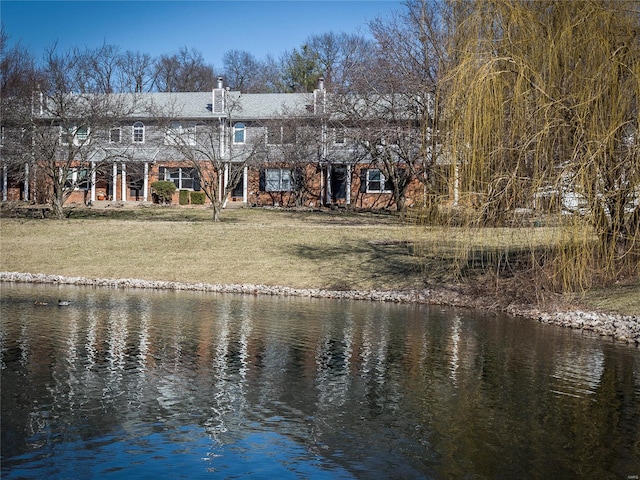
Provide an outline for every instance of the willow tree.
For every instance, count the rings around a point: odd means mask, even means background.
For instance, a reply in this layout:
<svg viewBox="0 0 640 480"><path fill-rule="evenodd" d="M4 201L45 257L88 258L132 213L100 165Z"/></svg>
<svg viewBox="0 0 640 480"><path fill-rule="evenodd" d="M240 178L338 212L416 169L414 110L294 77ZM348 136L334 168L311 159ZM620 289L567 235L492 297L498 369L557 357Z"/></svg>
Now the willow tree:
<svg viewBox="0 0 640 480"><path fill-rule="evenodd" d="M558 213L566 229L562 246L532 253L532 265L543 266L542 270L554 286L561 289L590 286L596 274L608 281L625 274L637 275L640 256L640 135L638 121L638 102L640 97L640 7L637 1L541 1L482 0L458 4L460 21L456 32L454 56L458 63L451 73L451 88L446 111L452 126L452 157L461 179L461 190L470 193L482 222L500 224L515 211L541 211L545 214Z"/></svg>

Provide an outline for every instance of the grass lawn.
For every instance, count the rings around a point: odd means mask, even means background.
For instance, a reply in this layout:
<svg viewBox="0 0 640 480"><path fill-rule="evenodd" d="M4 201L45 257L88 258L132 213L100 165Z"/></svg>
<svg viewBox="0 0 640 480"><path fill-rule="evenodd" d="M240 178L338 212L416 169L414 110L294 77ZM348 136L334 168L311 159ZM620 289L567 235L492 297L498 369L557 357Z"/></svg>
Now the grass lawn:
<svg viewBox="0 0 640 480"><path fill-rule="evenodd" d="M518 229L483 229L472 232L434 227L421 227L390 214L360 213L340 210L316 212L261 209L228 209L223 212L221 223L211 223L211 210L203 208L154 207L145 208L75 209L66 220L13 218L0 218L0 270L98 278L128 278L221 284L258 284L339 290L356 289L402 290L452 282L453 265L461 247L468 249L464 256L471 266L482 263L506 246L516 251L553 240L558 233L554 228ZM640 283L636 282L619 288L591 292L581 300L592 307L631 314L640 312Z"/></svg>

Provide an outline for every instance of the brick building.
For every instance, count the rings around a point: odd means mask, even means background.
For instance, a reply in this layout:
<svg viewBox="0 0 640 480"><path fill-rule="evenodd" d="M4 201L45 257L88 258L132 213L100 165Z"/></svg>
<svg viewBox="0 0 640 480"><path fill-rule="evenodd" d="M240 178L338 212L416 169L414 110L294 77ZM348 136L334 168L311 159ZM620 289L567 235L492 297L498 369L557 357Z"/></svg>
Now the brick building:
<svg viewBox="0 0 640 480"><path fill-rule="evenodd" d="M424 182L420 181L426 170L413 168L425 160L412 164L401 152L407 148L389 149L387 142L393 143L401 129L403 141L410 145L413 162L425 152L419 139L419 125L407 117L396 117L381 124L375 109L357 118L335 110L322 81L313 93L249 94L227 90L220 79L212 92L118 94L103 96L114 100L99 121L63 119L45 96L35 97L33 123L56 132L60 158L65 158L69 167L65 170L67 191L66 204L106 201L154 202L151 185L156 180L169 180L177 186L173 203L178 203L181 191L200 191L210 178L202 178L206 169L194 168L200 154L204 163L208 154L225 167L216 172L215 181L220 181L219 200L255 206L300 206L347 205L363 208L394 208L397 202L392 179L384 177L389 176L389 157L398 168L392 171L403 177L402 193L407 206L422 202ZM39 157L34 153L32 160L19 168L3 159L2 201L19 199L39 203L48 202L49 188L38 173ZM361 133L375 131L375 141ZM394 134L379 133L389 129ZM116 102L121 110L112 108Z"/></svg>

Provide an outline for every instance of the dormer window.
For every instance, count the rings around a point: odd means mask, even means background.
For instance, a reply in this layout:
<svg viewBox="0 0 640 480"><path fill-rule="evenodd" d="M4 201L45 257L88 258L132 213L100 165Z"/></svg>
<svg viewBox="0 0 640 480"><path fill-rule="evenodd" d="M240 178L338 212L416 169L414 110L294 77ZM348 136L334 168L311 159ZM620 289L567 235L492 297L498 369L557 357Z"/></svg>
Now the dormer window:
<svg viewBox="0 0 640 480"><path fill-rule="evenodd" d="M243 144L245 143L246 133L246 128L244 124L242 123L237 123L234 125L233 134L233 143L236 144Z"/></svg>
<svg viewBox="0 0 640 480"><path fill-rule="evenodd" d="M133 143L144 143L145 139L145 127L143 123L141 122L136 122L133 126Z"/></svg>

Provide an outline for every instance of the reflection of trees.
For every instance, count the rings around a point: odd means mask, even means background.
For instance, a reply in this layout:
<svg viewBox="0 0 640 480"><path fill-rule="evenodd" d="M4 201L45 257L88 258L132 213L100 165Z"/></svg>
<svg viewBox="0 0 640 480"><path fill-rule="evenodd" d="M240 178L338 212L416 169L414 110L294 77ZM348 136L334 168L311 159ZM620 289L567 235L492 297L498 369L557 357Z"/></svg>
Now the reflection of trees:
<svg viewBox="0 0 640 480"><path fill-rule="evenodd" d="M482 476L513 476L533 471L575 475L574 471L557 471L535 463L542 455L515 465L532 452L567 451L577 459L589 452L613 466L616 450L605 447L608 438L627 439L640 429L636 399L637 383L632 362L597 342L577 341L568 334L549 335L549 329L528 328L505 319L458 316L433 308L377 304L154 293L105 294L92 291L63 312L56 307L45 312L52 321L15 314L16 321L3 326L3 364L17 370L16 376L3 368L3 407L23 412L14 419L2 418L3 425L29 438L30 448L43 448L56 430L85 439L123 429L133 439L155 431L197 425L213 440L211 462L251 431L275 431L319 456L330 456L338 462L345 449L364 462L385 456L409 462L401 468L435 472L433 477L457 477L472 468ZM487 447L503 452L501 458L486 456ZM45 377L45 390L32 380ZM634 455L627 450L619 454L628 459ZM5 393L5 387L17 393L15 398Z"/></svg>
<svg viewBox="0 0 640 480"><path fill-rule="evenodd" d="M346 312L346 316L342 330L333 334L328 331L323 332L316 348L316 365L317 369L316 380L316 385L318 393L318 410L333 409L344 404L351 386L351 378L352 374L350 370L354 327L350 312ZM330 326L334 326L330 322L326 322Z"/></svg>

